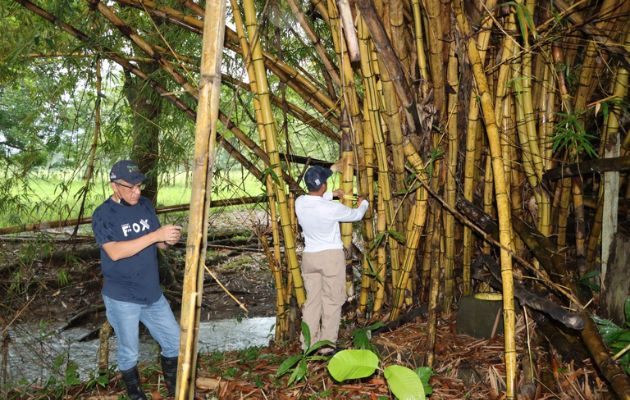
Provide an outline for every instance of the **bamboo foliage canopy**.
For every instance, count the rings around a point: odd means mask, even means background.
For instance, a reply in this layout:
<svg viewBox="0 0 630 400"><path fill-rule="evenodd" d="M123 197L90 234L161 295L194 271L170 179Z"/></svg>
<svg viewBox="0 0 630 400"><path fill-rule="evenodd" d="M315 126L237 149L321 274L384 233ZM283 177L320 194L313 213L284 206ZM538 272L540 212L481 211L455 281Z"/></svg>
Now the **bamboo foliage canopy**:
<svg viewBox="0 0 630 400"><path fill-rule="evenodd" d="M627 73L630 66L630 2L622 0L538 2L531 0L502 3L495 1L388 0L255 2L230 1L225 31L222 96L218 117L221 122L217 140L226 152L265 185L275 242L266 251L278 293L276 338L286 339L289 327L287 309L294 297L300 305L304 296L298 265L299 235L292 206L304 167L292 162L296 156L319 156L338 163L336 182L368 199L371 206L361 226L361 257L347 260L361 272L361 279L348 285L349 295L357 294L357 317L366 320L396 318L409 306L428 303L430 323L450 313L454 301L473 292L471 264L479 254L497 254L500 265L504 308L507 398L515 398L516 370L514 280L533 275L561 303L581 310L590 299L580 297L574 282L592 271L605 271L607 248L616 229L618 208L607 206L630 196L626 170L564 175L562 167L605 158L623 159L629 156ZM138 77L168 102L171 111L192 119L196 116L204 6L191 0L86 0L82 2L11 0L2 8L13 13L9 29L47 26L48 41L20 47L17 43L5 44L12 50L8 65L19 65L20 56L36 50L87 54L109 62L109 70ZM531 244L513 224L515 219L526 223L564 258L560 264L531 251ZM599 369L621 398L629 398L628 378L613 364ZM462 200L498 221L495 238L459 208ZM606 351L591 322L581 334L596 363L605 362ZM350 226L343 226L344 246L354 249ZM159 73L147 73L146 63L155 65ZM434 324L428 342L436 344Z"/></svg>

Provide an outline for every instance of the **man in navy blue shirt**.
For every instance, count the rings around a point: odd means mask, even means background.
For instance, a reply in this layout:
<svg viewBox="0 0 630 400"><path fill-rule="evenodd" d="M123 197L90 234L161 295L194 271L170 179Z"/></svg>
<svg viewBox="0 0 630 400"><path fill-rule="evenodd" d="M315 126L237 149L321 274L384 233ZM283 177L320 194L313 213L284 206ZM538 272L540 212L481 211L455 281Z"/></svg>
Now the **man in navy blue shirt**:
<svg viewBox="0 0 630 400"><path fill-rule="evenodd" d="M102 292L107 318L117 336L117 362L131 400L147 400L141 388L137 366L139 341L139 322L143 323L160 346L163 372L170 396L174 396L179 348L180 328L162 292L159 282L157 250L179 242L182 228L174 225L161 226L151 202L140 194L145 177L134 162L122 159L114 164L110 173L112 195L94 211L92 225L95 238L101 249L101 266L104 280Z"/></svg>

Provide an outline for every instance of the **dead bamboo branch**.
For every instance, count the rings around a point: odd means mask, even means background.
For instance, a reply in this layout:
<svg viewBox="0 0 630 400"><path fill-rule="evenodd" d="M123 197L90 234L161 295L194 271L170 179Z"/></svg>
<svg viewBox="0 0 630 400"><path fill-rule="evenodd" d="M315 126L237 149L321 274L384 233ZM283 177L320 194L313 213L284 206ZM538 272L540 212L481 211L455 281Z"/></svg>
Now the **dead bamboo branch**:
<svg viewBox="0 0 630 400"><path fill-rule="evenodd" d="M624 157L601 158L583 161L577 163L566 165L547 171L544 175L544 179L552 181L568 177L577 176L590 173L601 173L609 171L623 171L630 170L630 156L626 156Z"/></svg>
<svg viewBox="0 0 630 400"><path fill-rule="evenodd" d="M76 225L87 224L92 222L91 216L84 218L49 221L45 221L37 223L13 226L0 228L0 235L13 234L17 233L59 228ZM256 196L254 197L245 197L232 199L218 200L213 200L209 206L211 208L218 208L236 205L241 205L261 203L267 201L267 196ZM157 214L186 211L190 208L190 204L175 205L162 207L156 209Z"/></svg>

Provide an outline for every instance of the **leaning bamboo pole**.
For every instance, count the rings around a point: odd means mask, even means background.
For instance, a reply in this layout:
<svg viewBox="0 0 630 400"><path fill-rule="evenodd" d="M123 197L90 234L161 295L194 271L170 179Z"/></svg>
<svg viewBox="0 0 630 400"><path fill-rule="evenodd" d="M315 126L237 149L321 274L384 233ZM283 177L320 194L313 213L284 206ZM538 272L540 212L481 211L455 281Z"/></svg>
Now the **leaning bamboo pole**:
<svg viewBox="0 0 630 400"><path fill-rule="evenodd" d="M286 83L307 103L336 125L338 125L338 121L334 109L334 101L330 98L312 82L281 60L271 54L263 52L265 64L282 82ZM200 33L203 25L203 20L186 15L179 11L168 7L158 7L155 2L148 0L136 1L138 0L120 0L123 4L144 10L152 15L162 18L165 18L194 32ZM238 43L238 37L236 33L228 27L226 27L225 35L226 41L224 46L242 55L242 51ZM203 8L196 5L187 4L195 13L203 18Z"/></svg>
<svg viewBox="0 0 630 400"><path fill-rule="evenodd" d="M477 139L481 134L481 121L479 117L479 103L476 88L473 87L468 102L468 114L465 140L464 175L463 196L468 200L472 202L475 179L475 162L477 155L481 150L477 145ZM463 254L462 263L463 275L462 279L463 283L463 294L468 295L472 294L471 274L470 270L473 252L473 238L471 229L464 225L463 236ZM477 41L480 53L480 58L485 61L485 55L490 37L493 16L490 14L485 17L481 25L481 29ZM492 13L496 4L496 0L486 0L485 8ZM506 53L503 57L507 57Z"/></svg>
<svg viewBox="0 0 630 400"><path fill-rule="evenodd" d="M456 0L454 7L458 27L467 41L468 57L472 66L474 77L481 100L481 103L492 160L496 201L499 219L500 242L502 246L500 254L503 291L504 328L506 375L506 395L508 399L515 399L516 371L515 316L513 286L512 257L509 252L512 248L512 234L510 205L507 190L500 144L499 131L495 121L493 101L489 89L487 81L475 42L471 36L471 32L460 2Z"/></svg>
<svg viewBox="0 0 630 400"><path fill-rule="evenodd" d="M211 0L206 3L204 25L198 107L196 126L191 201L188 225L188 230L180 323L181 327L180 356L178 362L177 387L177 400L194 399L195 385L195 369L197 357L197 343L202 297L208 226L208 206L211 200L213 171L215 159L215 151L217 120L219 110L221 67L225 13L225 0Z"/></svg>
<svg viewBox="0 0 630 400"><path fill-rule="evenodd" d="M262 48L259 36L253 0L244 0L245 21L249 37L252 63L255 71L255 77L258 93L258 98L260 102L267 146L267 151L271 164L270 168L278 177L282 176L282 169L278 152L275 123L269 98L269 88L262 53ZM299 306L305 302L305 294L297 257L295 245L295 239L291 224L287 202L286 190L283 182L277 181L275 185L281 224L285 246L285 252L287 259L287 263L292 279L296 299Z"/></svg>

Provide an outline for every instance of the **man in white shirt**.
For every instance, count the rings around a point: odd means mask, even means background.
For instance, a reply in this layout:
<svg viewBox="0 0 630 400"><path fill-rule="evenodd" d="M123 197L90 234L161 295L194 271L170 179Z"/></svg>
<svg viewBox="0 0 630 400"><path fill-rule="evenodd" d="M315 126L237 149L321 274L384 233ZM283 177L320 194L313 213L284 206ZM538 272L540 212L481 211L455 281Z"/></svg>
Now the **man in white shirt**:
<svg viewBox="0 0 630 400"><path fill-rule="evenodd" d="M342 306L346 300L345 285L345 261L339 223L358 221L362 219L369 206L368 202L360 197L357 198L358 208L351 208L332 200L333 196L343 197L343 190L338 190L327 194L327 179L333 174L330 169L319 166L312 166L306 173L304 179L309 193L299 197L295 201L295 209L299 223L302 228L305 241L301 270L307 297L302 309L303 320L309 327L311 334L311 344L321 340L328 340L336 344L340 322ZM333 353L334 349L325 349Z"/></svg>

